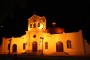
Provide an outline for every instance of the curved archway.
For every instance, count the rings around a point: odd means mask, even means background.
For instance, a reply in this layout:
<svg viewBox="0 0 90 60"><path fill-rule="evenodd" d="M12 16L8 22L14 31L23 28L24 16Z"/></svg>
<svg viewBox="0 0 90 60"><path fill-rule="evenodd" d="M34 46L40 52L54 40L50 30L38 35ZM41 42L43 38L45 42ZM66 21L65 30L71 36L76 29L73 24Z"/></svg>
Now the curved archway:
<svg viewBox="0 0 90 60"><path fill-rule="evenodd" d="M11 51L16 52L17 52L17 45L15 44L13 44L13 50Z"/></svg>
<svg viewBox="0 0 90 60"><path fill-rule="evenodd" d="M56 43L56 52L63 52L63 43L59 41Z"/></svg>
<svg viewBox="0 0 90 60"><path fill-rule="evenodd" d="M37 42L35 40L32 44L32 52L37 52Z"/></svg>

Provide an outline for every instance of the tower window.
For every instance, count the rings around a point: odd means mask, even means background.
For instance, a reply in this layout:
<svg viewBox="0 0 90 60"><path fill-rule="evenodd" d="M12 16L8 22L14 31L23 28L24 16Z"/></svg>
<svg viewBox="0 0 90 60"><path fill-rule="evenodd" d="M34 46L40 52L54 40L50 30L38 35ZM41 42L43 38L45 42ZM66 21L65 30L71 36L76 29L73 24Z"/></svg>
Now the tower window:
<svg viewBox="0 0 90 60"><path fill-rule="evenodd" d="M71 48L71 41L69 40L67 40L67 48Z"/></svg>
<svg viewBox="0 0 90 60"><path fill-rule="evenodd" d="M25 49L25 43L23 43L23 49Z"/></svg>
<svg viewBox="0 0 90 60"><path fill-rule="evenodd" d="M38 23L38 27L40 27L40 23Z"/></svg>
<svg viewBox="0 0 90 60"><path fill-rule="evenodd" d="M45 42L45 49L48 49L48 42Z"/></svg>
<svg viewBox="0 0 90 60"><path fill-rule="evenodd" d="M36 28L36 24L34 22L33 27L34 28Z"/></svg>
<svg viewBox="0 0 90 60"><path fill-rule="evenodd" d="M32 24L30 24L30 28L32 28Z"/></svg>

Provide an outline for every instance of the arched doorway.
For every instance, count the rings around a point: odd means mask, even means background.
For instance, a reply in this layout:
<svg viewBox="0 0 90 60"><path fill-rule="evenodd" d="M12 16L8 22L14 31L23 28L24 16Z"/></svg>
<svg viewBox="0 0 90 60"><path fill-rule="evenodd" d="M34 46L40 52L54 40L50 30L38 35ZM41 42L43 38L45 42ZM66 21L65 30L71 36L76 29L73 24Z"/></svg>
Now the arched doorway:
<svg viewBox="0 0 90 60"><path fill-rule="evenodd" d="M34 41L32 44L32 52L37 52L37 42Z"/></svg>
<svg viewBox="0 0 90 60"><path fill-rule="evenodd" d="M15 43L13 46L13 51L12 49L13 52L17 52L17 45Z"/></svg>
<svg viewBox="0 0 90 60"><path fill-rule="evenodd" d="M56 43L56 52L63 52L63 43L59 41Z"/></svg>

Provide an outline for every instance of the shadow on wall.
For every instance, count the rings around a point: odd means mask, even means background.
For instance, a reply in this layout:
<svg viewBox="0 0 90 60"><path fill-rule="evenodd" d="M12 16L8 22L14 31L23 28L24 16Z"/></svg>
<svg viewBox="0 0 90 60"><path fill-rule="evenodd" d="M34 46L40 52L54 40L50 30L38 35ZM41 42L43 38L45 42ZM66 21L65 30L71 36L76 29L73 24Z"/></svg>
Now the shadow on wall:
<svg viewBox="0 0 90 60"><path fill-rule="evenodd" d="M2 45L0 45L0 54L2 54Z"/></svg>
<svg viewBox="0 0 90 60"><path fill-rule="evenodd" d="M0 46L2 43L2 37L0 37Z"/></svg>

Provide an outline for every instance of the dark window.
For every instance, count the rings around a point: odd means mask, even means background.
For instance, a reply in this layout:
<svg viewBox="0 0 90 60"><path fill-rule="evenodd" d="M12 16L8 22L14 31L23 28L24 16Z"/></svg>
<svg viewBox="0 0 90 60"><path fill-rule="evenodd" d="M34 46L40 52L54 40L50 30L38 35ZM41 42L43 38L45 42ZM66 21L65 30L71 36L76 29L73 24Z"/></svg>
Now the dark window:
<svg viewBox="0 0 90 60"><path fill-rule="evenodd" d="M30 24L30 28L32 28L32 24Z"/></svg>
<svg viewBox="0 0 90 60"><path fill-rule="evenodd" d="M33 27L34 28L36 28L36 24L34 22Z"/></svg>
<svg viewBox="0 0 90 60"><path fill-rule="evenodd" d="M38 23L38 27L40 27L40 23Z"/></svg>
<svg viewBox="0 0 90 60"><path fill-rule="evenodd" d="M71 48L71 41L69 40L67 40L67 48Z"/></svg>
<svg viewBox="0 0 90 60"><path fill-rule="evenodd" d="M36 38L36 35L33 35L33 38Z"/></svg>
<svg viewBox="0 0 90 60"><path fill-rule="evenodd" d="M25 49L25 43L23 43L23 49Z"/></svg>
<svg viewBox="0 0 90 60"><path fill-rule="evenodd" d="M45 42L45 49L48 49L48 42Z"/></svg>

